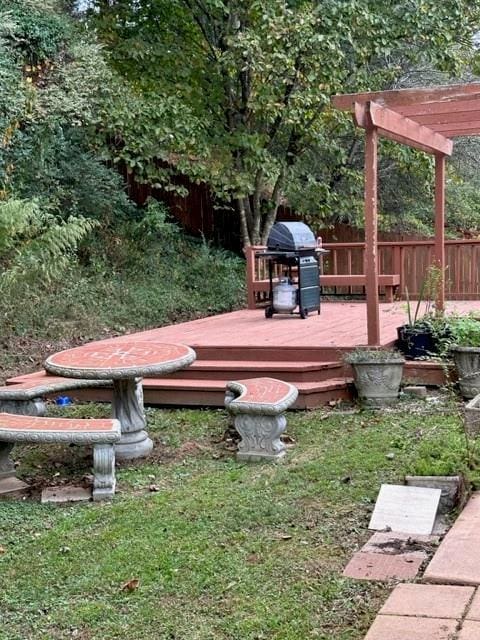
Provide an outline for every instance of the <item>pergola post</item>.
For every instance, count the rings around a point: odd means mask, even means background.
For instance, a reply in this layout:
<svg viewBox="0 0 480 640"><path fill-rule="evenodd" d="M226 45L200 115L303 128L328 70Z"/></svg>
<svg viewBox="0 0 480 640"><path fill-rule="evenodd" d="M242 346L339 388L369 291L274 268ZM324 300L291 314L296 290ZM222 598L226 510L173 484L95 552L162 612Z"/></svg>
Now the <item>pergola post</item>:
<svg viewBox="0 0 480 640"><path fill-rule="evenodd" d="M443 313L445 306L445 234L444 230L445 224L445 179L446 157L442 154L435 154L435 245L434 249L435 255L435 263L441 271L440 279L436 302L436 310Z"/></svg>
<svg viewBox="0 0 480 640"><path fill-rule="evenodd" d="M379 292L378 287L378 240L377 236L378 216L377 212L378 152L378 133L376 128L371 126L366 129L365 156L365 261L367 322L368 345L375 346L380 344Z"/></svg>

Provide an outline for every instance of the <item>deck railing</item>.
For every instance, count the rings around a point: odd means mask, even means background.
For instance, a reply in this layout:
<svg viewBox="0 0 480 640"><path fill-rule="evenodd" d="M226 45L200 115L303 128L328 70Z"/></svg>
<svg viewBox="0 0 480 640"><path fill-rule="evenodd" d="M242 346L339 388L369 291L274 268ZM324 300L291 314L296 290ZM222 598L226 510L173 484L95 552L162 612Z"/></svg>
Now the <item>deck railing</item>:
<svg viewBox="0 0 480 640"><path fill-rule="evenodd" d="M411 298L418 297L421 285L427 270L434 260L434 240L415 240L413 241L382 241L378 243L379 261L379 273L400 275L400 283L398 293L399 297L404 297L407 288ZM462 239L445 241L446 265L446 298L452 300L480 299L480 240ZM361 242L348 242L344 243L324 243L322 247L330 252L322 258L322 272L331 275L351 275L364 273L365 244ZM252 308L265 297L265 281L268 277L267 260L255 258L255 253L265 247L253 246L246 248L248 305ZM362 287L336 287L336 292L345 294L362 293ZM278 276L282 267L278 267Z"/></svg>

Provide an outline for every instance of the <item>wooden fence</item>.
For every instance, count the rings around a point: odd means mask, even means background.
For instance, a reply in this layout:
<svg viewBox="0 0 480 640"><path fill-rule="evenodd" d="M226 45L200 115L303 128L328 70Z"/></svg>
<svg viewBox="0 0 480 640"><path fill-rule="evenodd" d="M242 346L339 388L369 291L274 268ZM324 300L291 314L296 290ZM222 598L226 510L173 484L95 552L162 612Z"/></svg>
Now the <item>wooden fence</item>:
<svg viewBox="0 0 480 640"><path fill-rule="evenodd" d="M399 297L404 297L406 288L412 298L417 297L428 267L434 262L434 240L414 240L401 242L387 241L378 242L379 256L379 273L400 275ZM445 241L446 257L446 298L452 300L463 300L480 299L480 240L463 239ZM323 249L328 249L330 253L322 258L322 270L324 274L335 275L353 275L364 273L364 260L365 244L361 242L329 243L323 243ZM246 250L247 268L247 289L250 308L265 297L265 280L268 276L265 260L255 258L255 253L264 247L250 247ZM324 293L336 293L346 295L363 293L363 287L337 287L326 289Z"/></svg>

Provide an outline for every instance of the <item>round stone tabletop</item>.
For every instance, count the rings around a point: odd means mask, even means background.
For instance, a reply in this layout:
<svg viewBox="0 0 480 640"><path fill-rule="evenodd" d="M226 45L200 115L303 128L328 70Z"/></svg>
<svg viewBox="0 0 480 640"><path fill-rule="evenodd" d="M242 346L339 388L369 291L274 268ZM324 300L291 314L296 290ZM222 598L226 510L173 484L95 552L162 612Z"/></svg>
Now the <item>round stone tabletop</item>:
<svg viewBox="0 0 480 640"><path fill-rule="evenodd" d="M195 351L186 345L129 340L122 340L121 342L93 343L60 352L51 356L45 361L44 366L49 373L66 377L92 379L123 379L128 378L161 376L183 368L191 364L196 358Z"/></svg>

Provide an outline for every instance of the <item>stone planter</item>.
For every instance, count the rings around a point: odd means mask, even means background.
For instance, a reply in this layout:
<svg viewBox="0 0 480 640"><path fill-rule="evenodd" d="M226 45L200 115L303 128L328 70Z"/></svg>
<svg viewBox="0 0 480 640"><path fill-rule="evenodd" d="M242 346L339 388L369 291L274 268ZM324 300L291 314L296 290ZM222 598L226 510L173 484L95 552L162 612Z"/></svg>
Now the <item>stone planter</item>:
<svg viewBox="0 0 480 640"><path fill-rule="evenodd" d="M350 362L354 373L354 382L359 396L362 401L371 406L382 406L391 404L397 401L403 372L404 359L399 356L392 356L387 360L383 361L377 360L373 361L367 358L363 361L358 359L354 362Z"/></svg>
<svg viewBox="0 0 480 640"><path fill-rule="evenodd" d="M463 397L468 399L473 398L480 393L480 347L455 347L452 351L455 364L458 374L460 391Z"/></svg>
<svg viewBox="0 0 480 640"><path fill-rule="evenodd" d="M465 405L464 414L464 422L466 431L469 436L475 438L480 435L480 393L471 400Z"/></svg>
<svg viewBox="0 0 480 640"><path fill-rule="evenodd" d="M408 486L441 489L441 494L438 512L440 514L445 514L454 509L461 500L464 492L464 481L462 476L406 476L405 481Z"/></svg>

